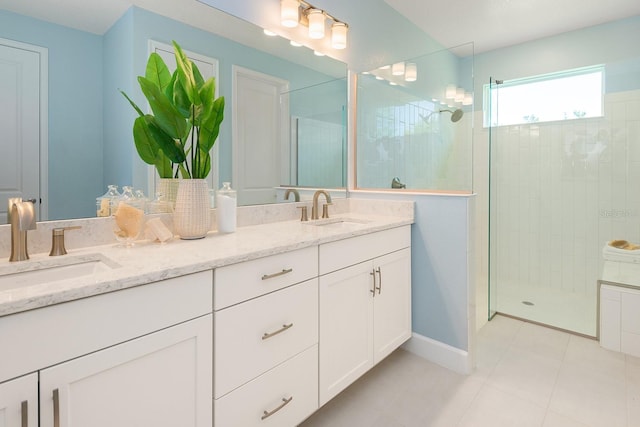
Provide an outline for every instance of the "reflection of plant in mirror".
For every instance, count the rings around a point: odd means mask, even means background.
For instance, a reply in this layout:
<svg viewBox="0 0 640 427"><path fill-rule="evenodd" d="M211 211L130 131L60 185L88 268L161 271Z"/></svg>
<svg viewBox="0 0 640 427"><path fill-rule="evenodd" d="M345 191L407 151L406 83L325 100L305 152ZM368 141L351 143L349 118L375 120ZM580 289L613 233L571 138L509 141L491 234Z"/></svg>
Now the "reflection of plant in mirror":
<svg viewBox="0 0 640 427"><path fill-rule="evenodd" d="M177 177L199 179L206 178L211 169L210 151L217 138L224 111L224 97L215 98L215 81L213 77L205 81L196 65L188 59L178 44L173 42L177 67L172 75L160 56L155 52L150 55L146 68L145 77L139 76L138 81L143 93L147 99L153 114L145 114L122 90L121 92L139 114L133 125L134 142L138 153L144 162L155 166L161 178Z"/></svg>

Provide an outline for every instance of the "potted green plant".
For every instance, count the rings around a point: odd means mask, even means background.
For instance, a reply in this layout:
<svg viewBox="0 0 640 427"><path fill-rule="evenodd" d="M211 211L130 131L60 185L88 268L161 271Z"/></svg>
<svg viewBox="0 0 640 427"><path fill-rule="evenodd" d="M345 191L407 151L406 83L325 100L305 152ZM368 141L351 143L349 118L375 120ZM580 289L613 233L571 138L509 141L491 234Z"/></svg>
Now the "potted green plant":
<svg viewBox="0 0 640 427"><path fill-rule="evenodd" d="M205 81L196 65L186 56L180 46L173 40L174 52L177 66L175 71L171 73L161 57L155 52L150 55L144 76L137 77L140 87L148 102L153 114L145 114L125 92L121 92L138 114L133 126L134 143L141 159L147 164L154 165L161 178L183 178L178 189L174 222L177 232L183 238L203 238L210 226L208 203L208 189L205 179L211 171L211 162L210 151L215 144L224 115L225 97L215 97L215 78L210 78ZM201 209L199 214L184 211L190 203L205 206L206 212ZM194 227L198 230L189 231L182 228L183 223L203 222L207 222ZM187 201L196 198L193 202Z"/></svg>

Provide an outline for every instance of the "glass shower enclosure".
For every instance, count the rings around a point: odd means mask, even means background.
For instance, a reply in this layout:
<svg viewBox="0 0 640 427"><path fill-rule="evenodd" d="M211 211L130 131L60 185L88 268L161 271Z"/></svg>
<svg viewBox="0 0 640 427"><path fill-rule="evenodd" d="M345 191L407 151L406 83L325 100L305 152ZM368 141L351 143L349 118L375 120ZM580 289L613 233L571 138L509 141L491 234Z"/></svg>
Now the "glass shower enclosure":
<svg viewBox="0 0 640 427"><path fill-rule="evenodd" d="M597 284L602 268L602 247L610 240L619 239L640 242L640 70L636 58L622 61L503 82L493 79L485 86L485 125L489 132L490 163L489 168L489 317L501 313L590 336L596 336L597 308Z"/></svg>

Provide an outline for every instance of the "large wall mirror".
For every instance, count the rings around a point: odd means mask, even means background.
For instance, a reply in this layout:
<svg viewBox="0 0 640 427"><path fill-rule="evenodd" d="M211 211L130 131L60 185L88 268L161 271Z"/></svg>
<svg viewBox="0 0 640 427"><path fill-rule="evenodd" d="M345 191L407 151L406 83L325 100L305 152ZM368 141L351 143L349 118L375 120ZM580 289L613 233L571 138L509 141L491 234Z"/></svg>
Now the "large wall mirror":
<svg viewBox="0 0 640 427"><path fill-rule="evenodd" d="M226 97L225 118L217 145L216 186L225 181L249 186L262 185L261 197L238 197L242 204L276 203L276 186L342 188L346 181L346 106L347 100L346 65L328 57L318 57L309 49L292 47L286 39L265 36L261 28L197 2L179 2L180 13L170 19L166 10L154 10L155 2L145 2L144 8L131 6L116 18L108 29L98 34L48 21L46 14L32 12L19 0L0 0L0 55L12 55L24 45L45 48L39 59L46 61L48 77L36 84L43 92L34 96L47 101L47 111L32 120L46 129L46 134L36 137L46 143L42 160L31 158L33 165L20 170L15 159L26 157L15 146L0 166L14 165L10 173L3 173L0 198L14 196L12 185L38 173L43 175L35 181L46 191L42 219L69 219L95 216L95 198L104 193L108 184L130 185L148 192L153 177L134 151L131 127L136 114L117 90L123 89L140 105L147 105L137 85L136 76L143 75L151 41L169 44L175 39L184 49L217 60L219 94ZM267 148L262 144L266 135L247 133L267 117L277 120L274 136L277 144ZM254 92L256 82L279 82L269 87L283 109L269 112L259 98L261 87ZM48 0L34 0L33 11L55 2L58 16L75 12L59 10L65 3ZM197 15L193 22L211 22L211 31L184 22ZM238 159L238 146L244 134L248 144ZM276 180L264 182L265 173ZM38 195L25 193L25 199ZM238 105L252 106L248 111ZM9 72L0 68L3 77ZM168 6L159 1L158 8ZM0 206L7 206L3 198Z"/></svg>

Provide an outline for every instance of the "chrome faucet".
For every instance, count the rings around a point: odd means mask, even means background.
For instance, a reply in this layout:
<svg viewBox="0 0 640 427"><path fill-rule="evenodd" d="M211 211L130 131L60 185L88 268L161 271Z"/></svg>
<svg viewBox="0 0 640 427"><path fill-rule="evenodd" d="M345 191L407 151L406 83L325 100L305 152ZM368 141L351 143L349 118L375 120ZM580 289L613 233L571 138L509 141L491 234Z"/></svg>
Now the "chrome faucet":
<svg viewBox="0 0 640 427"><path fill-rule="evenodd" d="M11 249L10 262L21 261L29 259L27 247L27 230L36 230L36 222L34 204L30 201L24 201L20 198L10 198L8 201L8 221L11 225Z"/></svg>
<svg viewBox="0 0 640 427"><path fill-rule="evenodd" d="M311 220L315 220L319 219L318 202L318 198L322 193L325 197L327 204L328 205L332 203L331 196L327 191L323 190L318 190L314 193L313 200L312 211L312 215ZM328 217L328 211L325 204L325 208L323 211L323 217Z"/></svg>
<svg viewBox="0 0 640 427"><path fill-rule="evenodd" d="M284 196L284 200L288 200L290 194L294 194L294 200L295 202L299 202L300 201L300 197L299 193L296 189L290 188L288 188L285 192Z"/></svg>

